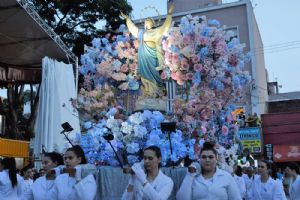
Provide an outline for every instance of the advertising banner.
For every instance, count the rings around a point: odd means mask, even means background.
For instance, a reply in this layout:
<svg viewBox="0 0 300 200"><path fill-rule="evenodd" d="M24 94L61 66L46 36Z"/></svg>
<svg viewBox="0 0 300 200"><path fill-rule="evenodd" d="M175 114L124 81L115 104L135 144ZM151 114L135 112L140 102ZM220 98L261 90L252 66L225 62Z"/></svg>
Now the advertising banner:
<svg viewBox="0 0 300 200"><path fill-rule="evenodd" d="M248 148L251 153L261 153L261 132L259 127L250 127L248 128L242 128L238 130L237 136L241 141L244 149Z"/></svg>
<svg viewBox="0 0 300 200"><path fill-rule="evenodd" d="M273 158L274 162L287 162L296 161L300 161L300 145L273 145Z"/></svg>

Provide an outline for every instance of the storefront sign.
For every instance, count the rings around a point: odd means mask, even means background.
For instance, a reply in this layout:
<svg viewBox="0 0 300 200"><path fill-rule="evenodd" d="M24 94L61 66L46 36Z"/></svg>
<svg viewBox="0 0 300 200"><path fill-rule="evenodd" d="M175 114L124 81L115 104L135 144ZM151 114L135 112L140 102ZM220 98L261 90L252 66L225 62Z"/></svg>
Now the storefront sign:
<svg viewBox="0 0 300 200"><path fill-rule="evenodd" d="M261 151L261 139L260 128L258 127L254 127L252 128L242 128L238 130L237 137L241 140L244 149L248 148L251 153L260 153Z"/></svg>
<svg viewBox="0 0 300 200"><path fill-rule="evenodd" d="M274 145L273 148L273 158L274 162L285 162L296 161L300 161L300 145Z"/></svg>

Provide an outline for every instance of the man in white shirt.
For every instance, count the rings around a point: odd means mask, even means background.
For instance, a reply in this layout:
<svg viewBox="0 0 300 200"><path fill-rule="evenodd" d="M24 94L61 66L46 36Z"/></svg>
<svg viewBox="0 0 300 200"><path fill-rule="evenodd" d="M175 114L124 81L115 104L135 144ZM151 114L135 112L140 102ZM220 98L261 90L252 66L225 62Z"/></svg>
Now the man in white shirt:
<svg viewBox="0 0 300 200"><path fill-rule="evenodd" d="M250 166L245 169L245 173L241 176L245 179L244 180L246 187L246 193L244 198L246 199L244 200L246 200L250 199L249 194L250 189L251 189L254 178L254 168L251 166Z"/></svg>

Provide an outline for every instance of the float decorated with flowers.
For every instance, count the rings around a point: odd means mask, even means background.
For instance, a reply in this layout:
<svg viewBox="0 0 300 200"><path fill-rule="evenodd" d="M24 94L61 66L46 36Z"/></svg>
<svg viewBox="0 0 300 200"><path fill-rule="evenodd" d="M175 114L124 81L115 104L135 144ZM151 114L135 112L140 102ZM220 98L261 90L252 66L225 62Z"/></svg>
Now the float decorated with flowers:
<svg viewBox="0 0 300 200"><path fill-rule="evenodd" d="M205 140L213 141L222 157L220 165L232 165L240 149L235 136L239 128L232 113L235 109L235 105L243 99L245 90L251 79L245 68L246 63L250 61L250 55L244 51L245 45L241 44L231 31L227 31L217 20L209 20L202 16L187 16L181 17L180 24L172 26L164 37L161 44L164 58L164 64L163 69L159 71L160 77L163 81L173 81L176 85L176 92L172 104L173 108L171 112L159 110L135 110L135 105L142 93L142 84L138 71L138 61L137 56L139 45L138 40L131 35L125 25L120 26L117 34L109 34L102 38L94 38L91 47L87 47L81 58L81 65L80 72L83 76L84 80L78 97L76 106L81 113L84 132L77 135L74 141L82 146L90 164L119 166L115 153L105 138L108 134L114 137L110 142L125 164L132 164L140 160L142 149L150 145L158 145L162 151L162 165L168 166L170 162L178 164L184 159L196 160L198 151ZM161 123L166 122L176 122L176 130L169 135L161 130ZM158 98L165 99L166 92L162 91ZM172 154L170 148L170 143L172 147Z"/></svg>

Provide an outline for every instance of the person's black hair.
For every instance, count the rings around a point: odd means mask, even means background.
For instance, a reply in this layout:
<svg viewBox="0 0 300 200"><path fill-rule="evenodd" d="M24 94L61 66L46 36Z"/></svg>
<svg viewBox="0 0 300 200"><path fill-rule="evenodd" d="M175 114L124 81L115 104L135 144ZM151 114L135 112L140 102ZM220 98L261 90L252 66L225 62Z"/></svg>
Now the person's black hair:
<svg viewBox="0 0 300 200"><path fill-rule="evenodd" d="M239 165L236 166L235 174L240 177L243 175L242 171L242 167Z"/></svg>
<svg viewBox="0 0 300 200"><path fill-rule="evenodd" d="M277 170L278 169L276 164L274 163L270 163L271 165L271 169L270 173L271 177L275 180L278 179Z"/></svg>
<svg viewBox="0 0 300 200"><path fill-rule="evenodd" d="M80 164L87 164L87 162L83 149L78 145L76 145L72 147L67 149L67 151L71 151L74 152L74 153L76 156L81 158L81 160Z"/></svg>
<svg viewBox="0 0 300 200"><path fill-rule="evenodd" d="M62 155L56 152L47 152L49 153L45 153L44 156L44 157L48 157L50 158L52 162L56 162L57 164L57 166L65 164L64 163Z"/></svg>
<svg viewBox="0 0 300 200"><path fill-rule="evenodd" d="M272 170L272 163L267 160L260 160L260 162L262 162L266 164L268 170Z"/></svg>
<svg viewBox="0 0 300 200"><path fill-rule="evenodd" d="M27 165L21 169L21 176L25 176L25 173L30 169L32 169L32 165L30 164L28 165Z"/></svg>
<svg viewBox="0 0 300 200"><path fill-rule="evenodd" d="M212 151L215 155L217 158L218 153L216 149L214 148L214 144L211 142L205 142L203 145L203 147L200 152L201 155L203 151Z"/></svg>
<svg viewBox="0 0 300 200"><path fill-rule="evenodd" d="M4 158L1 162L2 166L3 164L3 169L7 169L9 173L9 177L13 188L14 187L17 186L17 179L16 166L16 162L14 158L12 157L8 157Z"/></svg>
<svg viewBox="0 0 300 200"><path fill-rule="evenodd" d="M300 168L298 164L294 162L290 162L292 163L288 163L287 167L291 169L291 170L295 170L295 171L299 176L300 172Z"/></svg>
<svg viewBox="0 0 300 200"><path fill-rule="evenodd" d="M154 145L147 147L143 150L145 151L146 150L151 150L155 152L156 157L161 158L162 156L160 148Z"/></svg>

